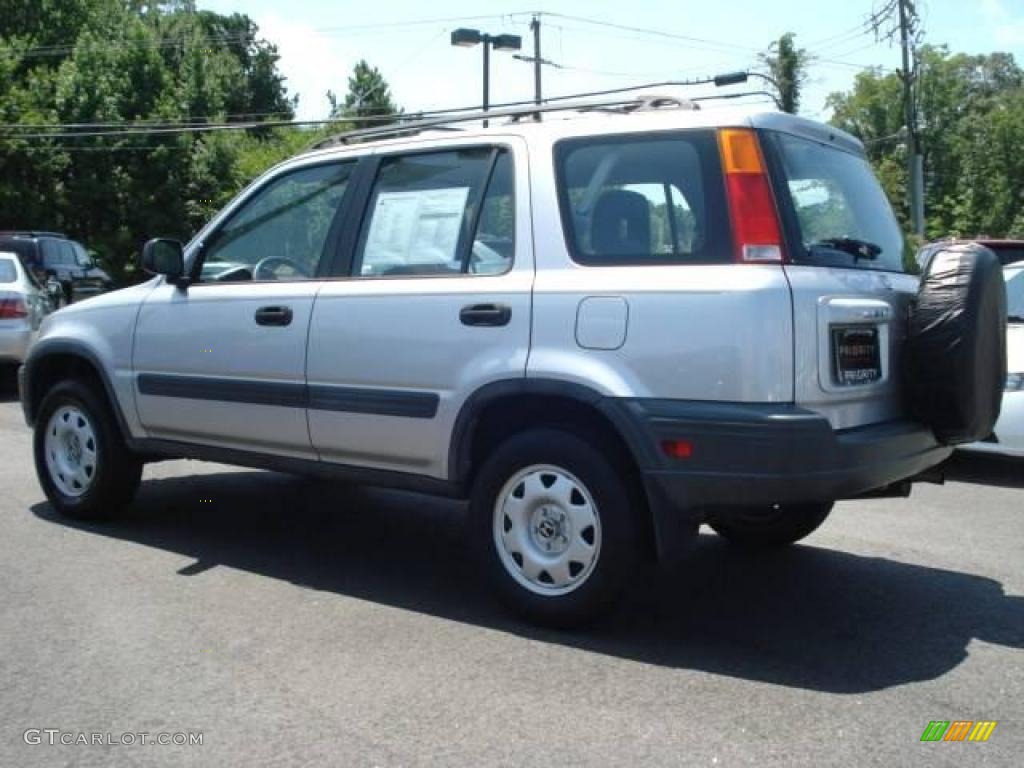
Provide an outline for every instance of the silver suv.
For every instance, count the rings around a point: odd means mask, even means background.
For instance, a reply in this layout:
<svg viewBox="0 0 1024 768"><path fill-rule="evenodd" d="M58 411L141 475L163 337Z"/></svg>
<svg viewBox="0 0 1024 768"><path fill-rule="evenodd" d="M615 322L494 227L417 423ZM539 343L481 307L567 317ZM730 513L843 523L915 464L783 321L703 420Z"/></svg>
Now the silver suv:
<svg viewBox="0 0 1024 768"><path fill-rule="evenodd" d="M475 548L502 596L532 620L565 625L590 618L610 605L643 555L673 558L705 523L724 536L751 546L798 541L822 523L836 499L907 491L907 482L950 454L927 425L907 417L901 393L901 350L919 280L902 272L902 234L857 140L831 127L787 115L696 108L680 101L633 102L492 113L489 129L438 130L432 123L396 127L397 136L356 134L287 161L256 180L188 244L150 240L142 257L151 281L69 307L49 318L20 376L27 422L35 425L35 462L45 494L63 514L89 518L109 515L130 503L148 459L187 457L276 470L335 476L469 499Z"/></svg>

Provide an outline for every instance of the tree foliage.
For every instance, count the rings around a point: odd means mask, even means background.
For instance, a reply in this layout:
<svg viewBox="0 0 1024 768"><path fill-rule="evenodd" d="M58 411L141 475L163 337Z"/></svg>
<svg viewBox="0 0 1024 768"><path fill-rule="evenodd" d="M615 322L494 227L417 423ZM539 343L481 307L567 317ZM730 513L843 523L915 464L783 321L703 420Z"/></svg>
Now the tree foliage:
<svg viewBox="0 0 1024 768"><path fill-rule="evenodd" d="M917 127L925 169L926 237L935 238L951 235L1024 236L1024 157L1019 150L1024 144L1024 73L1009 53L981 55L951 54L946 47L925 46L920 50ZM831 94L828 103L833 110L832 123L864 140L870 158L904 226L909 218L906 197L906 149L899 75L875 70L858 74L851 92Z"/></svg>
<svg viewBox="0 0 1024 768"><path fill-rule="evenodd" d="M785 33L780 39L772 44L767 52L759 55L759 59L766 68L776 90L780 108L787 113L796 114L799 110L802 89L807 79L809 56L806 50L795 46L793 33Z"/></svg>
<svg viewBox="0 0 1024 768"><path fill-rule="evenodd" d="M360 60L355 66L348 80L348 91L342 104L338 104L335 95L329 92L328 97L332 105L331 116L341 119L350 118L372 118L398 114L399 110L392 98L388 83L378 69L370 65L364 60ZM362 120L362 126L377 125L386 125L395 121L386 119Z"/></svg>
<svg viewBox="0 0 1024 768"><path fill-rule="evenodd" d="M0 188L0 229L46 229L63 231L87 244L116 277L125 278L144 239L156 235L188 237L251 178L297 147L296 131L266 128L257 132L163 133L145 127L265 120L291 120L297 100L289 97L277 66L276 47L258 37L257 27L246 15L221 15L196 9L193 1L147 2L136 0L0 0ZM68 124L133 125L134 134L95 136L96 129L72 128Z"/></svg>

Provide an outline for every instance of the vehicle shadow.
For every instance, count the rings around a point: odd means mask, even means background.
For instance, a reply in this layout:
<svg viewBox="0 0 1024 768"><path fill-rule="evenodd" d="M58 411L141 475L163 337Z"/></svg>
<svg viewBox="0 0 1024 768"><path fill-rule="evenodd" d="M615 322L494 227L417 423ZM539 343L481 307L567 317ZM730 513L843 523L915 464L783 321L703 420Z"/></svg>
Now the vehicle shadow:
<svg viewBox="0 0 1024 768"><path fill-rule="evenodd" d="M0 403L16 402L19 398L17 383L17 370L16 366L0 364Z"/></svg>
<svg viewBox="0 0 1024 768"><path fill-rule="evenodd" d="M1020 489L1024 488L1024 459L1020 459L993 454L973 453L958 451L942 466L948 481L953 481Z"/></svg>
<svg viewBox="0 0 1024 768"><path fill-rule="evenodd" d="M639 586L613 617L585 631L570 633L537 629L512 618L495 603L477 575L466 544L463 506L455 503L405 493L303 480L273 473L231 472L146 481L130 515L115 523L87 524L61 519L46 502L31 508L41 520L187 555L196 561L177 572L184 578L202 578L205 571L223 565L321 590L508 632L524 637L661 666L689 669L817 691L859 693L942 676L964 660L971 639L1024 649L1024 598L1006 595L998 581L973 575L809 546L762 554L742 552L709 535L702 536L685 563L668 573L651 568L639 576Z"/></svg>

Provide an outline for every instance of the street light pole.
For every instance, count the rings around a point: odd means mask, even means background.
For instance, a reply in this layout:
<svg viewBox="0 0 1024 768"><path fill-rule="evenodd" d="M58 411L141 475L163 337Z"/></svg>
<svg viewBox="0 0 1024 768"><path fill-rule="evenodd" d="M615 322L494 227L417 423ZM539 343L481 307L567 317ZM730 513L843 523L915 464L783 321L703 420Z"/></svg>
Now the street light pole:
<svg viewBox="0 0 1024 768"><path fill-rule="evenodd" d="M521 36L507 34L495 35L490 35L475 29L460 28L451 32L451 45L462 47L471 47L479 44L483 45L483 101L482 108L485 113L489 110L490 102L490 91L489 87L490 71L490 49L509 51L521 50ZM483 124L486 128L489 122L484 118Z"/></svg>

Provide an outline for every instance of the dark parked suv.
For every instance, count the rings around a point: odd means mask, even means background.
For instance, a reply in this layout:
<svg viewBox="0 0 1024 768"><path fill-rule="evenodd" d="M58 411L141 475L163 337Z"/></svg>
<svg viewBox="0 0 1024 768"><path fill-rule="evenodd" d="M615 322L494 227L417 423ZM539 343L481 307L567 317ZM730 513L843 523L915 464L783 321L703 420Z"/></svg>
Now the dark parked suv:
<svg viewBox="0 0 1024 768"><path fill-rule="evenodd" d="M95 264L82 245L60 233L33 231L18 232L0 232L0 250L17 253L24 266L37 275L53 276L60 282L64 293L64 299L68 303L99 294L112 288L113 284L109 276Z"/></svg>

